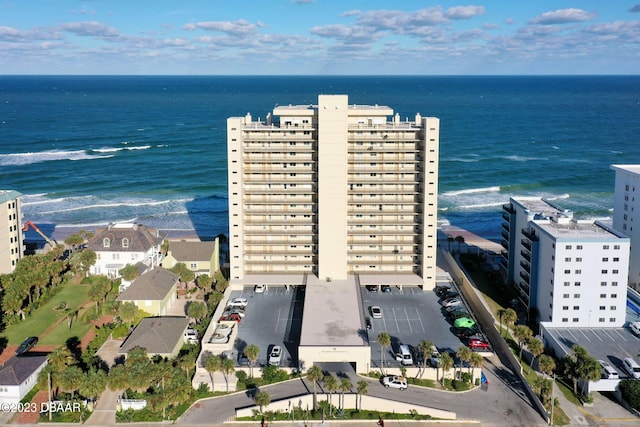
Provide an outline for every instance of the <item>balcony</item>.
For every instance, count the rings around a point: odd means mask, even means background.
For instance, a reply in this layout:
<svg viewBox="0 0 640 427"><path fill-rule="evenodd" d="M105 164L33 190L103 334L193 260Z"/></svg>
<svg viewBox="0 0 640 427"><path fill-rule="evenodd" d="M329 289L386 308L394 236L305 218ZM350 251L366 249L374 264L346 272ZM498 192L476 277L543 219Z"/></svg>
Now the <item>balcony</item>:
<svg viewBox="0 0 640 427"><path fill-rule="evenodd" d="M519 274L521 278L525 280L527 282L525 283L530 283L530 275L525 272L521 271Z"/></svg>
<svg viewBox="0 0 640 427"><path fill-rule="evenodd" d="M509 244L508 240L501 240L501 243L500 241L501 246L508 250L509 248Z"/></svg>
<svg viewBox="0 0 640 427"><path fill-rule="evenodd" d="M527 228L523 228L521 231L521 233L531 241L536 241L537 239L535 232Z"/></svg>
<svg viewBox="0 0 640 427"><path fill-rule="evenodd" d="M526 272L530 274L531 272L531 268L529 263L525 261L520 261L520 265Z"/></svg>
<svg viewBox="0 0 640 427"><path fill-rule="evenodd" d="M522 239L521 242L522 246L523 246L529 250L530 252L532 247L531 242L527 239Z"/></svg>
<svg viewBox="0 0 640 427"><path fill-rule="evenodd" d="M506 231L508 232L510 231L510 227L508 223L503 222L501 225L501 228Z"/></svg>
<svg viewBox="0 0 640 427"><path fill-rule="evenodd" d="M525 292L527 296L530 294L530 288L528 284L522 281L520 281L519 284L521 290Z"/></svg>
<svg viewBox="0 0 640 427"><path fill-rule="evenodd" d="M502 209L506 212L510 214L514 214L515 212L515 211L511 204L504 204L506 205L502 205Z"/></svg>
<svg viewBox="0 0 640 427"><path fill-rule="evenodd" d="M502 230L501 235L504 239L508 241L510 238L509 233L505 231L503 231Z"/></svg>
<svg viewBox="0 0 640 427"><path fill-rule="evenodd" d="M511 216L510 215L506 213L502 213L502 216L503 220L509 223L511 219Z"/></svg>
<svg viewBox="0 0 640 427"><path fill-rule="evenodd" d="M521 250L520 253L524 259L525 258L528 262L531 262L531 256L529 252L524 250Z"/></svg>

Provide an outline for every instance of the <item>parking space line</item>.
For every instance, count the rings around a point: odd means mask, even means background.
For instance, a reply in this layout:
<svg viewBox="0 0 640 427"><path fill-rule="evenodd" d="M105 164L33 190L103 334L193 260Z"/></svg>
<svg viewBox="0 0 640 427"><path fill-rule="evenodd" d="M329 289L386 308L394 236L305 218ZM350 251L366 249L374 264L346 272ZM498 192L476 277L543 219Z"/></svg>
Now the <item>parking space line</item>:
<svg viewBox="0 0 640 427"><path fill-rule="evenodd" d="M585 333L581 330L580 331L580 332L585 338L588 342L591 342L591 338L590 340Z"/></svg>
<svg viewBox="0 0 640 427"><path fill-rule="evenodd" d="M396 325L396 331L399 332L400 332L400 330L398 320L395 312L395 308L392 308L392 310L394 318Z"/></svg>
<svg viewBox="0 0 640 427"><path fill-rule="evenodd" d="M601 342L605 341L601 338L603 337L600 337L599 332L601 331L593 331L593 332L597 339L598 338Z"/></svg>
<svg viewBox="0 0 640 427"><path fill-rule="evenodd" d="M614 341L614 338L609 334L610 333L606 330L601 331L611 340Z"/></svg>
<svg viewBox="0 0 640 427"><path fill-rule="evenodd" d="M274 332L278 332L278 327L280 322L281 312L282 309L280 308L278 308L278 314L276 324L274 331Z"/></svg>
<svg viewBox="0 0 640 427"><path fill-rule="evenodd" d="M417 307L414 307L418 320L420 323L422 330L422 332L426 332L426 331Z"/></svg>
<svg viewBox="0 0 640 427"><path fill-rule="evenodd" d="M405 315L407 319L410 333L414 333L413 332L411 325L411 320L410 322L406 307L404 309Z"/></svg>
<svg viewBox="0 0 640 427"><path fill-rule="evenodd" d="M614 330L615 332L618 336L619 337L623 340L625 341L629 341L617 330Z"/></svg>

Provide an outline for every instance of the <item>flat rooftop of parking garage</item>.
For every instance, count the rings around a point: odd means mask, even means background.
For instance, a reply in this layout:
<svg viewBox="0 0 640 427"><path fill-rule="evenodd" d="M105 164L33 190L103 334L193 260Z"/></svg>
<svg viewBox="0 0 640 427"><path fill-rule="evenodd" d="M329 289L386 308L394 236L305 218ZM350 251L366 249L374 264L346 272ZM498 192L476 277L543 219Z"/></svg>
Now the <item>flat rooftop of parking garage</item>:
<svg viewBox="0 0 640 427"><path fill-rule="evenodd" d="M315 276L309 275L305 292L304 313L300 341L300 346L368 346L364 332L364 324L359 300L360 290L356 284L353 275L346 280L333 280L329 282L319 279Z"/></svg>

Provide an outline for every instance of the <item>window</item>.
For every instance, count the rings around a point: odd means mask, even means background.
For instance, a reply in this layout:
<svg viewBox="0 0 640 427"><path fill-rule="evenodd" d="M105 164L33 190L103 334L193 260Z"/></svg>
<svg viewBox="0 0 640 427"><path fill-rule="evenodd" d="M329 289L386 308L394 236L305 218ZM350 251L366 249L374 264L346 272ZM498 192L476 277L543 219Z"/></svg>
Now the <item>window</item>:
<svg viewBox="0 0 640 427"><path fill-rule="evenodd" d="M608 262L608 257L603 257L602 260L602 262Z"/></svg>
<svg viewBox="0 0 640 427"><path fill-rule="evenodd" d="M580 294L574 294L574 298L580 298Z"/></svg>
<svg viewBox="0 0 640 427"><path fill-rule="evenodd" d="M565 262L571 262L571 258L569 257L565 257Z"/></svg>
<svg viewBox="0 0 640 427"><path fill-rule="evenodd" d="M570 295L568 294L563 294L563 298L569 298Z"/></svg>
<svg viewBox="0 0 640 427"><path fill-rule="evenodd" d="M564 323L568 322L568 318L562 318L562 322Z"/></svg>
<svg viewBox="0 0 640 427"><path fill-rule="evenodd" d="M613 262L619 262L619 258L618 257L614 257L613 260Z"/></svg>
<svg viewBox="0 0 640 427"><path fill-rule="evenodd" d="M617 294L611 294L611 298L615 299L616 297L617 299Z"/></svg>
<svg viewBox="0 0 640 427"><path fill-rule="evenodd" d="M602 270L601 271L602 274L607 274L608 272L608 270L606 269L604 269Z"/></svg>
<svg viewBox="0 0 640 427"><path fill-rule="evenodd" d="M620 249L620 245L614 245L614 250L619 250Z"/></svg>
<svg viewBox="0 0 640 427"><path fill-rule="evenodd" d="M579 270L575 270L575 274L581 274L581 269L577 269Z"/></svg>
<svg viewBox="0 0 640 427"><path fill-rule="evenodd" d="M565 311L569 309L569 306L564 306L563 305L562 310Z"/></svg>
<svg viewBox="0 0 640 427"><path fill-rule="evenodd" d="M614 317L610 318L609 319L610 322L615 322L616 320L616 318Z"/></svg>
<svg viewBox="0 0 640 427"><path fill-rule="evenodd" d="M583 246L581 245L577 245L576 248L578 250L582 250L583 248Z"/></svg>
<svg viewBox="0 0 640 427"><path fill-rule="evenodd" d="M571 271L569 269L565 269L567 270L564 270L564 274L570 274Z"/></svg>
<svg viewBox="0 0 640 427"><path fill-rule="evenodd" d="M606 309L606 306L599 306L599 310L603 311L604 310Z"/></svg>
<svg viewBox="0 0 640 427"><path fill-rule="evenodd" d="M610 306L610 310L614 311L618 308L614 305L612 306Z"/></svg>
<svg viewBox="0 0 640 427"><path fill-rule="evenodd" d="M618 282L616 281L612 282L611 281L611 286L618 286Z"/></svg>
<svg viewBox="0 0 640 427"><path fill-rule="evenodd" d="M110 239L108 238L104 238L103 241L103 247L105 248L109 248L110 246Z"/></svg>
<svg viewBox="0 0 640 427"><path fill-rule="evenodd" d="M567 245L566 244L565 249L570 250L572 249L572 245Z"/></svg>
<svg viewBox="0 0 640 427"><path fill-rule="evenodd" d="M576 286L581 286L581 282L578 281L573 284Z"/></svg>
<svg viewBox="0 0 640 427"><path fill-rule="evenodd" d="M580 306L573 306L573 310L579 310L580 308Z"/></svg>
<svg viewBox="0 0 640 427"><path fill-rule="evenodd" d="M570 282L566 281L564 282L564 286L570 286Z"/></svg>
<svg viewBox="0 0 640 427"><path fill-rule="evenodd" d="M605 281L604 281L599 285L603 286L607 286L607 282Z"/></svg>
<svg viewBox="0 0 640 427"><path fill-rule="evenodd" d="M615 269L613 269L612 272L612 274L618 274L619 272L619 270Z"/></svg>
<svg viewBox="0 0 640 427"><path fill-rule="evenodd" d="M197 268L197 263L190 263L190 269L192 269L192 270Z"/></svg>
<svg viewBox="0 0 640 427"><path fill-rule="evenodd" d="M576 262L582 262L582 258L581 257L577 257L576 260Z"/></svg>
<svg viewBox="0 0 640 427"><path fill-rule="evenodd" d="M600 298L606 298L606 294L600 294Z"/></svg>
<svg viewBox="0 0 640 427"><path fill-rule="evenodd" d="M124 248L128 248L129 246L129 239L127 238L123 238L122 241L122 247Z"/></svg>
<svg viewBox="0 0 640 427"><path fill-rule="evenodd" d="M603 250L608 250L609 249L609 245L603 245Z"/></svg>
<svg viewBox="0 0 640 427"><path fill-rule="evenodd" d="M579 318L574 318L573 317L572 322L575 322L573 323L579 322Z"/></svg>

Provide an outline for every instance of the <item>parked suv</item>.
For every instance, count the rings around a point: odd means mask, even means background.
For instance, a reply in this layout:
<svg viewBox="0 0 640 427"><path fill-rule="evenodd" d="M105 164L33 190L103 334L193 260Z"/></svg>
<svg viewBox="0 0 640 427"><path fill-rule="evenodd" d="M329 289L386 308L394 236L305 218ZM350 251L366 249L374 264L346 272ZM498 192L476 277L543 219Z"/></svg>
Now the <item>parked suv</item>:
<svg viewBox="0 0 640 427"><path fill-rule="evenodd" d="M634 359L630 358L625 358L623 361L623 366L625 370L631 377L636 379L640 379L640 366Z"/></svg>

